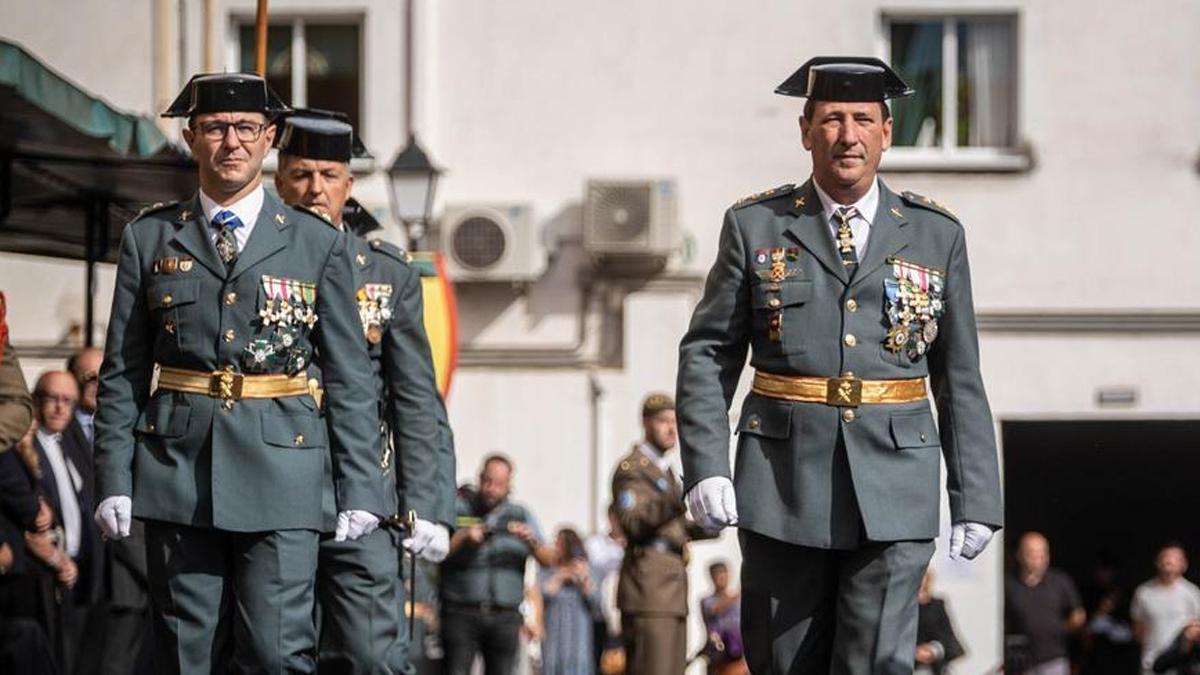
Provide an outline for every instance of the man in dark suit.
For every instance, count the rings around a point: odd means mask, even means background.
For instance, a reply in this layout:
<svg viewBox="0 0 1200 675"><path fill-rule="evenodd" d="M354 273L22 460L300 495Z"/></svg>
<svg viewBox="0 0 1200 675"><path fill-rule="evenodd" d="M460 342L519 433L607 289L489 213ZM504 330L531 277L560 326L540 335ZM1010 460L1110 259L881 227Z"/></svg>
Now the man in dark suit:
<svg viewBox="0 0 1200 675"><path fill-rule="evenodd" d="M39 424L33 442L37 453L40 476L37 487L55 516L54 526L62 531L62 549L78 569L78 578L71 588L62 590L57 613L61 628L58 641L59 660L65 674L74 672L93 606L99 598L103 552L98 534L90 517L94 505L93 478L91 454L81 435L66 433L74 420L74 410L78 397L78 388L72 375L64 371L49 371L39 378L34 389L35 413Z"/></svg>

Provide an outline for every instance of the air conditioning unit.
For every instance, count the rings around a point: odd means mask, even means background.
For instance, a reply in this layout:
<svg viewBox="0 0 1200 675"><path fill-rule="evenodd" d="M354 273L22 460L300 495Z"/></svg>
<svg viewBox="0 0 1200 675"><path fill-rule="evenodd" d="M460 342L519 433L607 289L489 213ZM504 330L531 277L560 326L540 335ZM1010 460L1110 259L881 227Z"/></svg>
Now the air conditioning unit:
<svg viewBox="0 0 1200 675"><path fill-rule="evenodd" d="M680 245L676 211L676 185L671 179L592 179L587 182L584 209L584 248L600 265L633 270L654 271L662 267L671 253Z"/></svg>
<svg viewBox="0 0 1200 675"><path fill-rule="evenodd" d="M535 230L531 207L526 204L473 204L448 206L441 221L440 238L450 278L457 282L484 281L507 281L511 282L532 281L539 277L545 269L546 255Z"/></svg>

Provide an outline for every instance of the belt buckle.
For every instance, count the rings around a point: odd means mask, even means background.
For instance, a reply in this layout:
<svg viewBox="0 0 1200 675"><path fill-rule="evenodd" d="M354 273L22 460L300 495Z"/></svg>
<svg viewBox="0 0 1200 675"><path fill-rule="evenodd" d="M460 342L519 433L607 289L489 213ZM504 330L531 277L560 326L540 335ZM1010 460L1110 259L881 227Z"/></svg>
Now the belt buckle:
<svg viewBox="0 0 1200 675"><path fill-rule="evenodd" d="M222 399L224 409L231 409L234 401L242 397L244 381L244 375L233 371L232 366L228 366L223 370L213 372L210 382L210 396Z"/></svg>
<svg viewBox="0 0 1200 675"><path fill-rule="evenodd" d="M826 396L826 404L839 407L855 407L861 405L863 381L857 378L851 373L847 373L840 377L827 379Z"/></svg>

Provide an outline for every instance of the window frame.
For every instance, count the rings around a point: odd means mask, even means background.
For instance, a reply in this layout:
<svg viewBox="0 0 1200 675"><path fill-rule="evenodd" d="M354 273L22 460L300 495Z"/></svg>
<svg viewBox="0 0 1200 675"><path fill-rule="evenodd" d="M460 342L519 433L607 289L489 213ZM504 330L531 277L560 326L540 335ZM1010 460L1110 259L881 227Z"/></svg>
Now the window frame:
<svg viewBox="0 0 1200 675"><path fill-rule="evenodd" d="M1033 169L1033 151L1022 138L1022 115L1021 106L1024 77L1022 67L1022 14L1015 8L967 9L948 9L944 11L887 9L879 14L877 56L890 63L891 45L891 25L896 22L925 21L943 21L942 42L942 91L943 129L937 146L925 148L893 145L883 156L880 170L898 172L1023 172ZM1013 29L1014 70L1016 79L1012 120L1015 145L1006 147L974 147L957 145L958 103L957 91L958 73L958 23L980 18L993 18L1011 20Z"/></svg>
<svg viewBox="0 0 1200 675"><path fill-rule="evenodd" d="M272 14L268 25L287 26L292 29L291 60L292 64L291 81L293 100L284 102L291 107L307 107L307 92L306 25L355 25L358 30L358 62L360 66L358 76L358 101L359 117L356 134L366 127L370 111L367 105L365 74L367 70L366 61L368 52L367 47L366 15L362 12L330 11L297 11ZM226 59L228 72L237 72L241 70L241 28L255 25L256 15L252 12L233 10L228 14L228 35ZM352 173L359 174L372 173L376 167L376 158L352 158L350 165ZM264 162L264 171L273 172L277 170L277 153L271 152Z"/></svg>

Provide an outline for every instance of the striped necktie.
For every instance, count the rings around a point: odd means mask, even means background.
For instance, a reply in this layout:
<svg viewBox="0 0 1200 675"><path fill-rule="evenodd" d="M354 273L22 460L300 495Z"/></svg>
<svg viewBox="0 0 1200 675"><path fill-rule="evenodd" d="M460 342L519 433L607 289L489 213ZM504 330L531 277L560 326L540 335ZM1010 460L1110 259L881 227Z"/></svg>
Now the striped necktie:
<svg viewBox="0 0 1200 675"><path fill-rule="evenodd" d="M851 278L857 269L859 261L853 233L850 224L850 220L857 215L857 210L853 207L838 207L833 214L838 223L837 238L837 244L843 266Z"/></svg>
<svg viewBox="0 0 1200 675"><path fill-rule="evenodd" d="M238 248L235 230L244 224L236 214L229 210L220 210L214 217L212 221L213 226L219 228L216 244L217 250L221 258L225 263L227 268L232 268L236 261L238 253Z"/></svg>

